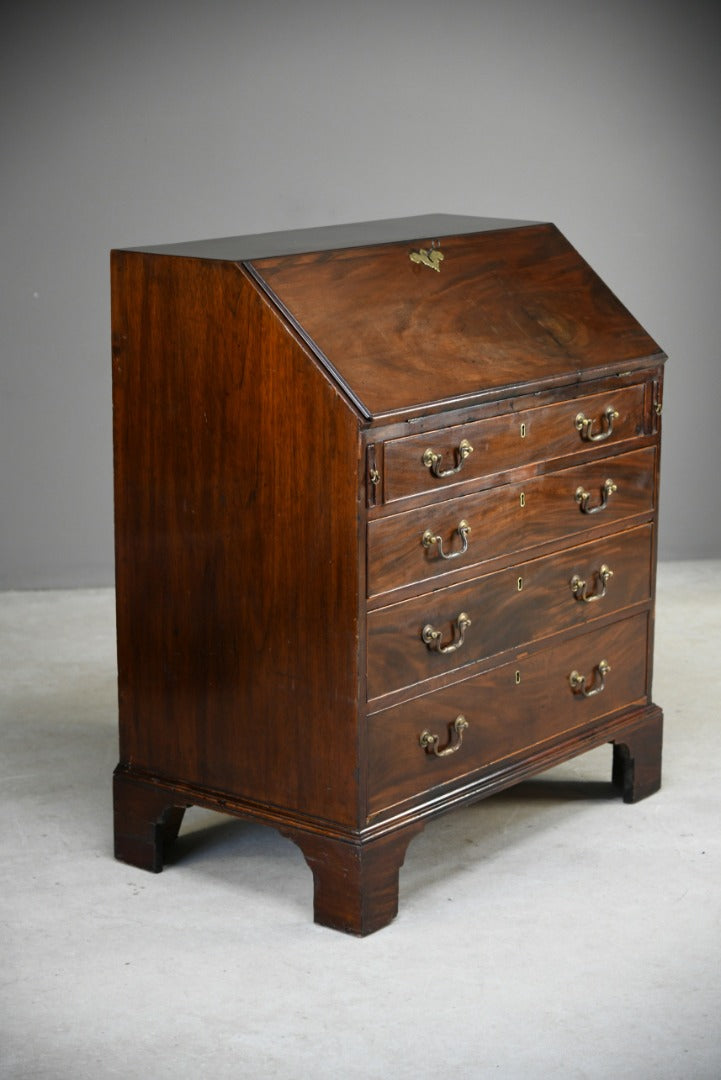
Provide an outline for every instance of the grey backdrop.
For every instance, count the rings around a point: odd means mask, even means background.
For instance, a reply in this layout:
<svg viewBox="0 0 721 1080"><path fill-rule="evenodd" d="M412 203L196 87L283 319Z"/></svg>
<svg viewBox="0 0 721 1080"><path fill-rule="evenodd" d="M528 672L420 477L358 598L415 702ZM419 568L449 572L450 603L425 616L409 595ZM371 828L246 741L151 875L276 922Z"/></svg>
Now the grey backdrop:
<svg viewBox="0 0 721 1080"><path fill-rule="evenodd" d="M113 580L108 251L114 247L439 211L554 221L672 357L667 373L660 538L662 558L721 556L719 323L721 304L719 3L606 0L432 0L327 0L84 4L69 2L13 5L3 19L0 65L2 251L0 289L0 588L107 584Z"/></svg>

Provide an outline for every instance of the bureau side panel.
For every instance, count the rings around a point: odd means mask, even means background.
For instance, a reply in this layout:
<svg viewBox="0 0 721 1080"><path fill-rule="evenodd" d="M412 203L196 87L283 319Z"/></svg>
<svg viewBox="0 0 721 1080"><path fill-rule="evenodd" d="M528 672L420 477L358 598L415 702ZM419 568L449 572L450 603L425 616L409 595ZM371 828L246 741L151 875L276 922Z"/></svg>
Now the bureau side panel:
<svg viewBox="0 0 721 1080"><path fill-rule="evenodd" d="M115 252L112 259L116 562L121 764L148 773L304 817L355 825L358 815L357 746L357 697L359 621L358 419L239 266L229 263Z"/></svg>

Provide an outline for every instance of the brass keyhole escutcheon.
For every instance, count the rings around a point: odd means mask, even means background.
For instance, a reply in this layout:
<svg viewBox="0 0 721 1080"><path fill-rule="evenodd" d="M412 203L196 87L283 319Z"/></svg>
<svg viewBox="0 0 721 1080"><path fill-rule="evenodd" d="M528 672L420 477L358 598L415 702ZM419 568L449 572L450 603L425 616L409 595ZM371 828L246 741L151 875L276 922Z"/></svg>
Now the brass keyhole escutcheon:
<svg viewBox="0 0 721 1080"><path fill-rule="evenodd" d="M409 257L411 262L425 266L439 273L441 264L444 259L444 254L437 245L433 244L429 249L420 249L410 252Z"/></svg>

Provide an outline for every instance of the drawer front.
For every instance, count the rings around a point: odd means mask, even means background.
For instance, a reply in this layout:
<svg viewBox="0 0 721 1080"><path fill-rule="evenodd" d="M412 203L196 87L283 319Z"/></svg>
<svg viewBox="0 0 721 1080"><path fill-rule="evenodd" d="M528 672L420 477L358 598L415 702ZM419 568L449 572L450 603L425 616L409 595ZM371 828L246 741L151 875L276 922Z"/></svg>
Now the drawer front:
<svg viewBox="0 0 721 1080"><path fill-rule="evenodd" d="M653 510L654 502L655 448L649 447L609 459L530 478L521 483L506 485L369 522L368 531L368 595L379 594L414 583L438 579L452 571L471 568L497 556L527 551L541 544L570 538L579 542L592 527L603 526L611 528L628 516ZM615 490L608 489L607 480L615 486Z"/></svg>
<svg viewBox="0 0 721 1080"><path fill-rule="evenodd" d="M369 700L452 671L489 656L588 622L640 602L651 600L652 525L646 525L609 537L599 539L552 556L535 559L478 579L368 613L368 696Z"/></svg>
<svg viewBox="0 0 721 1080"><path fill-rule="evenodd" d="M445 491L450 485L487 476L528 464L597 447L602 454L604 448L644 433L644 385L640 384L603 394L597 394L546 406L540 406L419 435L387 441L384 448L385 501L389 502L425 492Z"/></svg>
<svg viewBox="0 0 721 1080"><path fill-rule="evenodd" d="M642 614L590 632L463 682L368 717L368 811L370 815L469 775L630 705L645 700L647 679L647 614ZM433 736L438 736L437 749L456 749L443 757L432 753ZM468 724L459 734L458 716ZM602 661L610 666L602 675ZM574 691L570 679L578 675Z"/></svg>

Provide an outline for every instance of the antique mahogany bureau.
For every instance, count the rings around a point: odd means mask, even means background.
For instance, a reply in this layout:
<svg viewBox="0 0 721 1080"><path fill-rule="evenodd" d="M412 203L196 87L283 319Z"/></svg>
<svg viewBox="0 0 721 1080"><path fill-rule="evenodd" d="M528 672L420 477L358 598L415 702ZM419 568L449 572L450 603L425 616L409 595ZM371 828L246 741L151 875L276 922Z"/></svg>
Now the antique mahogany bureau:
<svg viewBox="0 0 721 1080"><path fill-rule="evenodd" d="M120 758L114 777L116 857L156 872L188 806L198 805L273 825L298 844L313 872L315 921L362 935L386 925L397 912L399 871L409 842L431 816L491 794L601 743L613 743L611 778L628 803L654 792L660 785L662 712L650 699L663 352L553 225L439 215L112 252L111 256Z"/></svg>

